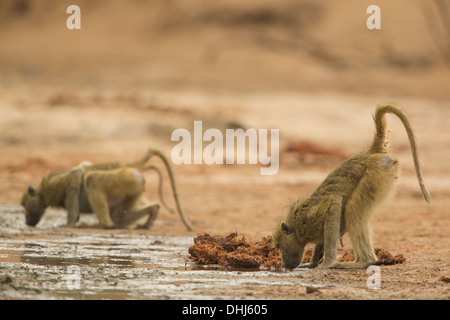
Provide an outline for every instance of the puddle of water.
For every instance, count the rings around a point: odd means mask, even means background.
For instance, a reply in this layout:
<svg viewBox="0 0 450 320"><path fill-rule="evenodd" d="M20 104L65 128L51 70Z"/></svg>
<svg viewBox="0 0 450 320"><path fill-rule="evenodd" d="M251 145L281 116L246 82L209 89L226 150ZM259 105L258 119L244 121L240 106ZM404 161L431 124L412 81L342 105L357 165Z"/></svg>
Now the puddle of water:
<svg viewBox="0 0 450 320"><path fill-rule="evenodd" d="M240 268L225 268L217 266L202 266L192 263L188 256L188 249L193 243L193 238L187 237L156 236L145 234L114 234L90 231L79 229L71 232L43 227L31 229L22 226L22 222L16 226L9 224L7 228L0 227L0 298L35 299L210 299L218 298L225 299L242 298L236 295L236 291L243 287L255 287L318 286L313 284L303 283L295 272L272 271ZM8 218L8 213L0 210L0 220ZM17 213L10 213L10 221L18 220Z"/></svg>

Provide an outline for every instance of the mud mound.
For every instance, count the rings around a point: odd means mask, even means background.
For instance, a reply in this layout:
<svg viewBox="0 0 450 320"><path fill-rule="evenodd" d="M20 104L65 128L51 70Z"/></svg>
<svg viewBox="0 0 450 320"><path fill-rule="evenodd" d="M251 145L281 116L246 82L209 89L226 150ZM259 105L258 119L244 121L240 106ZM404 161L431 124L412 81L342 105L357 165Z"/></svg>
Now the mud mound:
<svg viewBox="0 0 450 320"><path fill-rule="evenodd" d="M384 249L380 248L375 248L375 253L377 257L379 260L377 264L380 265L388 265L401 264L405 262L406 258L401 254L393 256L390 252Z"/></svg>
<svg viewBox="0 0 450 320"><path fill-rule="evenodd" d="M401 264L405 262L406 258L401 254L393 256L389 251L381 248L375 248L375 253L378 259L377 265L388 265ZM350 250L346 250L342 256L337 260L340 262L349 262L354 261L355 258L353 254L353 252L350 248Z"/></svg>
<svg viewBox="0 0 450 320"><path fill-rule="evenodd" d="M378 259L377 265L388 265L401 264L405 262L406 258L401 254L393 256L389 251L381 248L375 248L375 253ZM343 262L351 262L355 260L352 249L348 249L350 250L345 250L343 254L336 261ZM309 263L312 257L313 249L309 249L305 250L305 254L304 254L302 263Z"/></svg>
<svg viewBox="0 0 450 320"><path fill-rule="evenodd" d="M194 245L189 248L190 257L194 262L205 265L215 264L229 267L252 268L277 269L281 268L281 254L279 249L271 247L272 236L263 237L259 242L247 242L244 236L239 237L238 232L233 232L225 237L215 237L205 233L198 235L194 240ZM395 256L385 249L375 248L375 253L379 260L377 265L391 265L404 263L406 260L404 256L400 254ZM338 262L350 262L355 260L352 249L344 251L342 256L338 258ZM312 256L313 249L309 248L305 252L302 263L309 263Z"/></svg>
<svg viewBox="0 0 450 320"><path fill-rule="evenodd" d="M190 258L197 263L202 264L216 264L224 266L247 268L255 268L259 267L266 268L281 268L281 255L279 249L271 247L272 236L268 236L257 242L247 242L244 236L239 237L238 232L233 232L223 238L210 236L209 234L199 234L194 240L194 245L189 248Z"/></svg>

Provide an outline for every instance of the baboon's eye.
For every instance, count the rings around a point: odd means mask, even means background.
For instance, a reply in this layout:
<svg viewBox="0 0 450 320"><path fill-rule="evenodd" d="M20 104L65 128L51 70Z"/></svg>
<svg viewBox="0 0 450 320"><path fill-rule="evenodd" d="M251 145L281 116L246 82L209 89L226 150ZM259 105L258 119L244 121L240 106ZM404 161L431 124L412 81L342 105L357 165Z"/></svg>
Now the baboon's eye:
<svg viewBox="0 0 450 320"><path fill-rule="evenodd" d="M35 189L31 186L30 185L28 189L28 193L30 196L34 196L36 193Z"/></svg>
<svg viewBox="0 0 450 320"><path fill-rule="evenodd" d="M285 235L290 235L292 233L292 229L285 223L284 222L281 224L281 228Z"/></svg>

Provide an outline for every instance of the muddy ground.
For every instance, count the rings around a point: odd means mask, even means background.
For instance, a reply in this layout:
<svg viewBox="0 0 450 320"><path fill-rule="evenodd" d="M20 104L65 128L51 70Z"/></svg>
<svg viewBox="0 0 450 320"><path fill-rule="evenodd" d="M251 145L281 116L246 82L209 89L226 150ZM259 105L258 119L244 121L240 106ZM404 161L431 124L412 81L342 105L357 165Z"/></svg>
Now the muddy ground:
<svg viewBox="0 0 450 320"><path fill-rule="evenodd" d="M65 7L41 0L11 6L1 5L0 42L0 80L0 298L5 299L433 299L449 299L450 161L450 73L445 55L445 28L431 29L422 13L433 14L434 8L415 7L396 24L402 5L384 3L385 26L375 35L357 26L359 9L365 22L365 4L328 5L323 1L282 1L276 5L226 3L220 2L203 6L196 0L188 8L179 1L125 4L119 1L101 2L74 1L82 7L83 29L75 34L65 28ZM224 236L235 230L254 242L269 234L287 213L289 202L312 192L335 166L348 156L369 146L374 129L371 116L377 103L394 102L407 111L418 138L422 171L434 202L429 206L423 199L414 173L408 141L401 123L392 116L388 120L392 149L403 167L394 194L373 219L374 245L406 257L405 264L380 267L381 289L368 289L366 270L246 270L194 265L187 251L197 233ZM194 120L203 120L203 128L280 129L280 163L277 175L260 176L260 165L173 165L182 207L196 230L188 232L177 215L162 209L152 229L104 230L96 228L96 217L83 214L77 228L65 228L66 212L51 208L36 228L26 227L19 199L29 184L36 184L52 170L69 168L84 160L130 162L141 156L148 147L157 147L169 155L176 143L169 140L174 129L186 128L193 134ZM156 200L156 175L146 172L148 198ZM168 182L164 183L164 195L173 207ZM352 248L348 236L344 236L344 249Z"/></svg>

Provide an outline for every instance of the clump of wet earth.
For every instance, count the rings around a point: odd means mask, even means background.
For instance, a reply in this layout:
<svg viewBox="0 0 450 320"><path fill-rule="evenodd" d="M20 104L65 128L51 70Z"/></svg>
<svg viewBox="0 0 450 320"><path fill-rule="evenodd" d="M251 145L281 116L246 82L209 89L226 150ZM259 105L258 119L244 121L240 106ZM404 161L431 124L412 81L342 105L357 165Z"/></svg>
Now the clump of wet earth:
<svg viewBox="0 0 450 320"><path fill-rule="evenodd" d="M224 237L213 237L206 233L200 234L194 239L194 245L189 248L190 257L194 262L205 265L212 264L217 264L223 266L253 268L259 267L268 268L281 268L281 255L279 249L271 247L272 236L263 237L261 241L255 242L247 242L244 236L239 237L238 232L235 231Z"/></svg>
<svg viewBox="0 0 450 320"><path fill-rule="evenodd" d="M271 236L263 237L260 241L254 242L247 241L244 236L240 236L236 230L224 237L212 236L206 233L200 234L194 239L194 244L189 249L190 257L194 262L205 265L218 265L228 267L254 268L271 269L281 269L281 254L279 248L272 248L271 244L272 240ZM391 265L404 263L407 259L401 254L393 256L388 250L380 248L375 248L375 253L378 259L377 265ZM350 262L355 260L352 249L343 251L345 252L337 259L341 262ZM308 248L304 255L302 263L309 263L312 256L313 248Z"/></svg>

